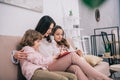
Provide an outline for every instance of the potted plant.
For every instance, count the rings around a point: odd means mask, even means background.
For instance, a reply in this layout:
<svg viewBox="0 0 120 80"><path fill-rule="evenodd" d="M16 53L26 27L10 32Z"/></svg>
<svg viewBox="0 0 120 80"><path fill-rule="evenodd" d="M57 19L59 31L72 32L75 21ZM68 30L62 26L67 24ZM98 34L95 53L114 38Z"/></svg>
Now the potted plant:
<svg viewBox="0 0 120 80"><path fill-rule="evenodd" d="M111 48L111 44L108 38L108 34L107 33L102 31L101 33L104 44L105 53L104 54L105 57L110 57Z"/></svg>
<svg viewBox="0 0 120 80"><path fill-rule="evenodd" d="M104 56L106 57L110 57L110 51L111 53L110 47L111 49L111 45L112 44L109 43L105 44L104 48L105 46L105 51Z"/></svg>

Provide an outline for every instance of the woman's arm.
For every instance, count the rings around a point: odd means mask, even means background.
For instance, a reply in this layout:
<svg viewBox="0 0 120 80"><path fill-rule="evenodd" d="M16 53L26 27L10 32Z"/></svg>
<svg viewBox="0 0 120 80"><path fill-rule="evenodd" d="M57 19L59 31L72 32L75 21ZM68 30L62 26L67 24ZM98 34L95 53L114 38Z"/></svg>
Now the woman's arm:
<svg viewBox="0 0 120 80"><path fill-rule="evenodd" d="M13 63L16 64L20 63L19 62L19 60L23 60L27 58L27 54L23 52L23 50L18 51L14 50L13 50L11 54L11 58Z"/></svg>
<svg viewBox="0 0 120 80"><path fill-rule="evenodd" d="M11 57L12 63L17 64L19 63L19 60L14 57L14 56L16 52L16 50L13 50L11 54Z"/></svg>

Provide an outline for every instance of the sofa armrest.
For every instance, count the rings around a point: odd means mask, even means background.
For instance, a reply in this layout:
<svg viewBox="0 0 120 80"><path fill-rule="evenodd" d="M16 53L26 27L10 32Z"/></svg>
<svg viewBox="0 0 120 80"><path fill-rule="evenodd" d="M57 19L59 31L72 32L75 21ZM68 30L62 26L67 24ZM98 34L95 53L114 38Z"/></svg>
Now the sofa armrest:
<svg viewBox="0 0 120 80"><path fill-rule="evenodd" d="M16 49L16 45L17 45L20 39L20 37L12 36L10 36L0 35L0 42L1 40L0 45L0 80L17 80L17 66L16 65L12 63L11 58L11 54L12 50L15 50Z"/></svg>

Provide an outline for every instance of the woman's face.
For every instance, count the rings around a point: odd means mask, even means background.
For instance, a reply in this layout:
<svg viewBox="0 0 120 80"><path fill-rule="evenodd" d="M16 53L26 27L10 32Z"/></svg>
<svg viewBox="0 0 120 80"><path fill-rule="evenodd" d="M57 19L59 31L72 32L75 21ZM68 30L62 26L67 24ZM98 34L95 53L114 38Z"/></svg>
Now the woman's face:
<svg viewBox="0 0 120 80"><path fill-rule="evenodd" d="M57 42L61 41L63 37L63 30L61 29L57 29L55 33L54 34L54 40Z"/></svg>
<svg viewBox="0 0 120 80"><path fill-rule="evenodd" d="M52 22L49 28L45 34L42 36L46 36L46 37L51 34L52 30L54 26L54 24Z"/></svg>

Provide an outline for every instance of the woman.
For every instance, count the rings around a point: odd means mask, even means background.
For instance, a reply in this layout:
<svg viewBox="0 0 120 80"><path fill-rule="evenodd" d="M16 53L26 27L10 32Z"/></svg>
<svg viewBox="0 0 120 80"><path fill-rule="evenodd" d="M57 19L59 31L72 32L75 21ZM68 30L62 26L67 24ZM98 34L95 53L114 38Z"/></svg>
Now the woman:
<svg viewBox="0 0 120 80"><path fill-rule="evenodd" d="M46 51L44 47L48 46L48 49L51 48L51 40L50 35L53 28L56 24L53 19L49 16L43 16L38 23L35 29L37 31L41 33L43 37L42 41L40 42L43 43L43 44L43 46L41 43L40 49L44 49L42 50L43 52L40 53L44 54L45 52L44 51ZM27 55L21 50L19 51L13 51L12 55L13 55L12 59L13 63L17 63L16 64L20 62L17 60L22 60L23 58L23 60L27 58ZM45 45L44 43L46 43Z"/></svg>
<svg viewBox="0 0 120 80"><path fill-rule="evenodd" d="M69 66L74 65L76 65L77 70L76 73L75 73L78 78L78 80L107 80L111 80L111 79L101 73L97 71L91 66L81 57L77 55L75 50L71 49L70 45L69 44L66 39L63 38L64 34L64 33L63 29L59 26L56 26L53 30L54 40L55 40L57 44L55 46L54 44L54 49L59 50L55 52L59 53L55 55L64 55L65 52L70 52L70 53L60 58L52 63L48 66L48 70L53 71L64 71L68 69L70 72L69 67ZM82 76L78 74L82 73L81 72L85 74L82 74ZM83 78L84 75L84 79ZM62 65L63 64L65 65Z"/></svg>
<svg viewBox="0 0 120 80"><path fill-rule="evenodd" d="M41 73L41 70L47 70L47 66L46 65L50 62L52 61L50 60L54 59L54 56L46 57L45 57L39 53L40 49L39 51L39 47L42 37L40 33L34 30L29 29L29 30L26 31L22 39L21 38L20 46L22 47L22 51L23 49L25 53L26 52L28 56L27 59L23 60L20 60L20 67L21 65L23 75L25 76L27 80L38 80L43 79L45 79L40 77L42 76L38 74ZM62 75L59 75L60 76L56 78L59 80L59 79L64 80L77 80L77 78L71 73L64 73L66 72L62 73L63 72L59 73L60 74ZM59 74L56 74L54 75L58 75ZM52 71L51 73L53 74ZM70 76L65 76L68 75Z"/></svg>
<svg viewBox="0 0 120 80"><path fill-rule="evenodd" d="M50 35L52 30L55 25L55 23L53 19L49 16L43 16L38 23L38 24L35 29L35 31L37 31L41 33L43 38L41 41L41 45L39 46L40 50L41 55L42 54L45 54L46 52L46 55L50 54L48 53L52 51L52 48L51 43L52 45ZM40 70L38 75L34 76L34 78L39 76L40 74L41 76L41 78L47 80L60 80L60 77L62 77L57 74L55 73L57 72L52 72L41 70ZM18 64L19 62L19 60L23 60L27 59L27 55L24 51L23 53L23 50L19 50L21 51L13 51L12 55L12 59L13 63ZM56 73L63 74L65 73L59 72ZM47 78L46 76L47 74ZM68 76L67 74L66 76Z"/></svg>

